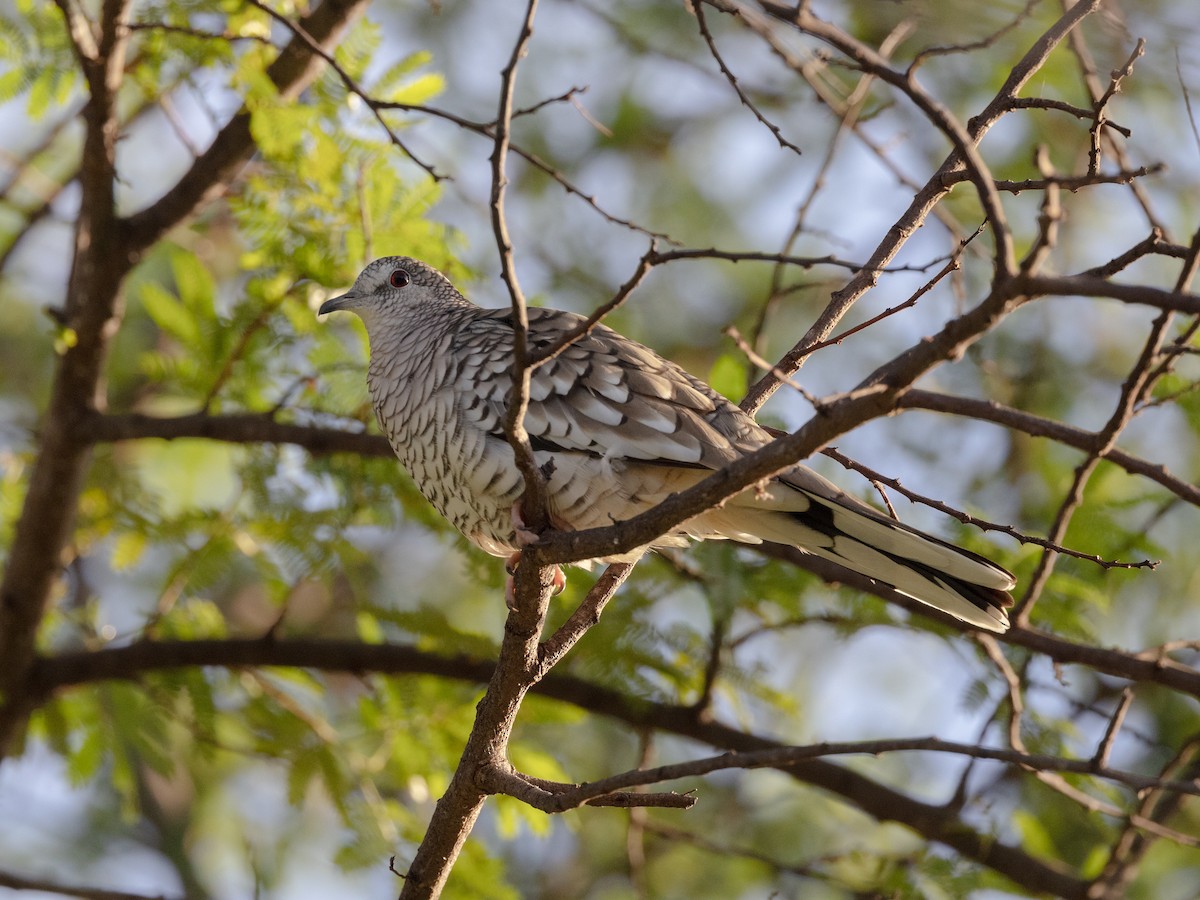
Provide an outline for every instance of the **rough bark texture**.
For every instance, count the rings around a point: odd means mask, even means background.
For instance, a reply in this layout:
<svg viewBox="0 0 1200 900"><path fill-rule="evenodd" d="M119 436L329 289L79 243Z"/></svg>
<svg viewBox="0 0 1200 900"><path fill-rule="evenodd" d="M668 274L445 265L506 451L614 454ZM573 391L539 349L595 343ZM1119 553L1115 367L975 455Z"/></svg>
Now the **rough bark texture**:
<svg viewBox="0 0 1200 900"><path fill-rule="evenodd" d="M68 293L61 317L67 337L55 374L50 403L43 417L37 455L0 588L0 742L0 757L11 752L32 707L24 686L34 662L36 633L53 593L68 544L79 493L87 473L94 438L85 426L104 406L103 372L109 342L120 322L120 293L123 280L143 251L222 189L254 152L247 112L237 113L176 186L150 207L128 218L120 218L114 204L117 125L113 101L122 75L131 3L109 0L102 7L97 41L77 8L63 0L60 5L87 81L89 97L83 112L86 131L80 176L81 200ZM298 39L287 45L268 71L283 96L296 96L319 74L321 61ZM367 0L327 0L300 24L320 45L333 46L349 20L365 6Z"/></svg>

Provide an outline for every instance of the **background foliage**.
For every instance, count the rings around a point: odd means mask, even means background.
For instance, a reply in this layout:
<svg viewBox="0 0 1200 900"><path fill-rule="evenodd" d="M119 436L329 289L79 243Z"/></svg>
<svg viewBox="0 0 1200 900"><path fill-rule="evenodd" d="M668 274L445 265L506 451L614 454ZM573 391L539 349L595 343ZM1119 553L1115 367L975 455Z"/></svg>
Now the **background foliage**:
<svg viewBox="0 0 1200 900"><path fill-rule="evenodd" d="M0 549L4 554L0 886L182 897L389 895L421 841L458 762L504 629L503 571L436 518L378 438L364 387L365 334L351 321L316 322L314 309L375 256L403 252L438 265L483 306L507 304L489 213L497 95L525 8L467 0L439 4L15 1L0 16ZM838 449L922 495L1100 560L1158 566L1107 566L970 526L887 491L901 518L993 557L1035 590L1007 639L981 638L750 549L712 545L643 561L595 626L522 709L508 752L517 770L569 783L728 749L915 738L960 742L959 752L885 752L686 779L665 787L697 793L692 810L580 808L553 818L507 795L490 799L446 888L453 897L1060 896L1186 898L1200 894L1196 565L1198 438L1193 292L1174 290L1198 219L1197 33L1188 4L1141 0L1103 5L1046 60L1020 96L1073 107L1016 109L998 121L980 149L1000 189L1017 258L1044 246L1050 274L1088 273L1140 245L1142 254L1098 274L1174 305L1149 391L1118 416L1159 312L1146 298L1066 289L1005 312L976 345L917 382L924 395L837 438ZM702 251L656 266L609 321L740 399L762 374L726 326L771 362L786 353L869 258L951 149L908 96L761 5L546 2L517 77L506 211L520 281L532 301L588 312L613 295L648 249ZM816 398L843 392L989 295L996 222L964 246L984 218L977 193L963 183L939 201L839 327L858 325L907 300L954 258L960 263L915 304L811 355L797 380ZM823 20L888 57L962 122L984 110L1022 56L1065 12L1058 3L840 0L815 6ZM759 418L791 432L813 417L812 398L783 387ZM596 579L576 569L549 617L562 624ZM1063 184L1061 222L1047 239L1047 174L1085 177ZM868 481L821 457L812 464L862 496L878 499ZM1106 128L1098 173L1088 177L1096 107L1130 134ZM1110 100L1095 102L1139 41L1146 45ZM1087 766L1150 778L1145 784L1085 774ZM979 747L1034 756L986 761ZM116 124L102 139L97 108Z"/></svg>

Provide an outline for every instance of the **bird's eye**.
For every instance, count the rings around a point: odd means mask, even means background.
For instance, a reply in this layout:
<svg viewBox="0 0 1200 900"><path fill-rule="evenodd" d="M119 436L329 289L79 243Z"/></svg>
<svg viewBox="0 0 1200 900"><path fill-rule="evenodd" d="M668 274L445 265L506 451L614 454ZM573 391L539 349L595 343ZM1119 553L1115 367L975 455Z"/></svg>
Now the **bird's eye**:
<svg viewBox="0 0 1200 900"><path fill-rule="evenodd" d="M410 284L411 278L408 272L402 269L398 268L391 272L389 279L390 285L395 288L402 288Z"/></svg>

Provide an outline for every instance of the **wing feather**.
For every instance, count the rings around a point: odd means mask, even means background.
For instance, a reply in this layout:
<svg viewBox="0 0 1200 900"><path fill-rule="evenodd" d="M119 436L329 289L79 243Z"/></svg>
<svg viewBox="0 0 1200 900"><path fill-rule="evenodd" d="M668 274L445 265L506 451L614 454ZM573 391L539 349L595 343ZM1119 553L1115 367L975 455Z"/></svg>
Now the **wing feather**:
<svg viewBox="0 0 1200 900"><path fill-rule="evenodd" d="M531 437L566 451L576 451L602 457L716 468L770 440L768 434L716 392L653 351L600 325L531 374L530 401L524 424ZM500 436L510 382L513 336L511 314L506 310L482 310L457 332L459 366L453 377L458 388L481 400L465 412L478 427ZM582 317L562 311L530 309L530 345L535 348L555 346L582 321Z"/></svg>
<svg viewBox="0 0 1200 900"><path fill-rule="evenodd" d="M768 433L729 401L654 351L599 326L531 373L530 403L524 424L536 448L601 458L629 476L649 462L657 469L657 493L666 495L669 483L684 486L686 470L716 469L772 440ZM986 559L894 521L801 465L781 473L767 490L745 493L687 523L681 530L702 537L724 537L749 542L778 540L844 565L958 617L994 631L1004 631L1012 576ZM481 429L503 440L502 424L509 390L513 340L511 317L505 310L481 311L459 330L454 390L479 399L459 408ZM535 309L529 311L530 345L536 348L554 347L583 320L572 313ZM621 493L614 520L636 507L630 493ZM582 503L591 487L583 478L572 486Z"/></svg>

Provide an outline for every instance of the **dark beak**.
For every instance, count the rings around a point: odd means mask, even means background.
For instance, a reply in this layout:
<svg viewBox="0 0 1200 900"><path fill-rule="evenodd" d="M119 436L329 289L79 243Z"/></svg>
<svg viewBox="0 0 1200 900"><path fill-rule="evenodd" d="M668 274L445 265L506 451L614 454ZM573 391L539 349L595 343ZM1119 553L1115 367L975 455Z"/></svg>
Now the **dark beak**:
<svg viewBox="0 0 1200 900"><path fill-rule="evenodd" d="M344 294L330 299L324 302L318 309L318 315L322 316L331 312L342 310L353 306L355 302L359 299L359 295L352 289Z"/></svg>

